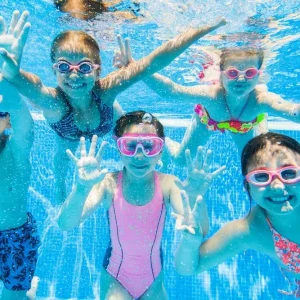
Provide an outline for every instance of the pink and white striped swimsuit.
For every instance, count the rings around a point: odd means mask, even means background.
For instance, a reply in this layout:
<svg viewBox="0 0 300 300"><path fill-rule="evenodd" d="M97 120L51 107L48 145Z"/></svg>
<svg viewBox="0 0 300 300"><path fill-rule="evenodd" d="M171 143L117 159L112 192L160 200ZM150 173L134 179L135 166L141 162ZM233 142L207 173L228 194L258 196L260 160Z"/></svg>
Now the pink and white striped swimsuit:
<svg viewBox="0 0 300 300"><path fill-rule="evenodd" d="M125 289L136 299L142 296L151 285L159 274L162 268L161 251L161 242L165 219L166 210L158 174L154 172L155 190L152 200L145 205L139 206L130 204L124 199L122 189L122 172L119 172L118 177L116 194L109 209L109 218L111 247L108 249L104 266L109 273L120 282Z"/></svg>

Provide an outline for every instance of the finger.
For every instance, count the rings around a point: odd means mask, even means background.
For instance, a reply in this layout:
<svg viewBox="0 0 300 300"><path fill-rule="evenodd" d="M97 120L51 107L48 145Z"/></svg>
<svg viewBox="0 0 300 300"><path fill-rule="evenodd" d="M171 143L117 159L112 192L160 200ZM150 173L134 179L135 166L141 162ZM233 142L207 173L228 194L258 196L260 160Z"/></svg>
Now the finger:
<svg viewBox="0 0 300 300"><path fill-rule="evenodd" d="M24 11L18 21L14 29L13 34L16 38L19 38L20 35L23 30L24 26L27 21L29 13L28 11Z"/></svg>
<svg viewBox="0 0 300 300"><path fill-rule="evenodd" d="M100 149L99 148L97 155L96 154L96 159L99 163L101 161L102 157L103 154L108 143L105 141L104 140L101 144Z"/></svg>
<svg viewBox="0 0 300 300"><path fill-rule="evenodd" d="M195 231L193 227L185 225L183 225L183 229L186 231L187 231L192 234L195 235Z"/></svg>
<svg viewBox="0 0 300 300"><path fill-rule="evenodd" d="M211 173L212 177L216 177L218 175L226 169L226 166L222 166L222 167L218 169Z"/></svg>
<svg viewBox="0 0 300 300"><path fill-rule="evenodd" d="M176 185L180 190L184 190L184 186L185 187L183 182L181 182L179 178L176 178L174 181Z"/></svg>
<svg viewBox="0 0 300 300"><path fill-rule="evenodd" d="M106 169L102 169L104 170L101 170L99 178L99 181L102 181L108 172L108 170Z"/></svg>
<svg viewBox="0 0 300 300"><path fill-rule="evenodd" d="M74 156L70 149L67 149L66 152L69 158L76 164L77 164L79 160Z"/></svg>
<svg viewBox="0 0 300 300"><path fill-rule="evenodd" d="M82 137L80 139L80 150L81 158L86 157L86 146L85 139L86 138Z"/></svg>
<svg viewBox="0 0 300 300"><path fill-rule="evenodd" d="M2 16L0 16L0 35L1 35L5 34L6 28L4 20Z"/></svg>
<svg viewBox="0 0 300 300"><path fill-rule="evenodd" d="M129 38L126 38L125 41L125 48L126 60L128 63L132 61L131 49L130 47Z"/></svg>
<svg viewBox="0 0 300 300"><path fill-rule="evenodd" d="M195 221L197 221L198 222L200 218L202 210L203 198L201 195L199 195L196 200L196 202L194 207L192 211L193 216Z"/></svg>
<svg viewBox="0 0 300 300"><path fill-rule="evenodd" d="M10 25L7 32L8 35L12 35L14 31L16 25L18 21L20 14L20 12L16 10L13 13L11 20Z"/></svg>
<svg viewBox="0 0 300 300"><path fill-rule="evenodd" d="M200 170L202 165L203 155L203 147L201 146L200 145L197 149L195 164L195 168L198 170Z"/></svg>
<svg viewBox="0 0 300 300"><path fill-rule="evenodd" d="M183 207L184 215L185 216L189 215L191 212L190 204L189 203L189 199L187 194L184 190L180 190L181 197L182 199L182 203Z"/></svg>
<svg viewBox="0 0 300 300"><path fill-rule="evenodd" d="M16 64L14 60L10 55L4 48L0 48L0 55L3 60L7 65L9 69L15 68Z"/></svg>
<svg viewBox="0 0 300 300"><path fill-rule="evenodd" d="M90 157L94 157L95 156L97 141L98 138L97 135L93 135L90 148L88 156Z"/></svg>
<svg viewBox="0 0 300 300"><path fill-rule="evenodd" d="M203 168L205 172L208 172L212 162L212 152L211 150L207 150L205 157L204 156Z"/></svg>
<svg viewBox="0 0 300 300"><path fill-rule="evenodd" d="M188 173L192 172L193 170L193 164L191 154L189 149L186 149L185 152L185 156L187 168Z"/></svg>
<svg viewBox="0 0 300 300"><path fill-rule="evenodd" d="M178 220L182 220L184 217L181 215L173 212L172 211L171 216L177 220L178 218Z"/></svg>
<svg viewBox="0 0 300 300"><path fill-rule="evenodd" d="M120 52L123 58L124 56L125 58L125 49L124 44L120 35L117 36L119 46Z"/></svg>
<svg viewBox="0 0 300 300"><path fill-rule="evenodd" d="M27 40L31 25L27 22L24 26L19 36L19 41L20 41L18 45L20 47L18 48L23 48Z"/></svg>

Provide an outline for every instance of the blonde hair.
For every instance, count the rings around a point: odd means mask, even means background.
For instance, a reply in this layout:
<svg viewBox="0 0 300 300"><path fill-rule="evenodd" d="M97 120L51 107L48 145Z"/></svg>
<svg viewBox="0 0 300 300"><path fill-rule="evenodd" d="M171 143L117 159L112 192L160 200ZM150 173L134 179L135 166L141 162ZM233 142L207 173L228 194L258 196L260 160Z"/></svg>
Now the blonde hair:
<svg viewBox="0 0 300 300"><path fill-rule="evenodd" d="M50 53L51 61L54 63L56 59L57 52L62 51L68 51L72 53L85 53L89 57L93 58L95 64L101 64L100 55L100 49L98 44L94 38L88 34L82 31L73 30L69 30L61 33L53 40Z"/></svg>
<svg viewBox="0 0 300 300"><path fill-rule="evenodd" d="M249 49L239 48L226 48L221 51L220 60L220 68L223 72L225 62L228 57L236 56L240 57L241 56L249 57L247 56L256 56L258 59L258 69L260 69L263 63L264 57L264 51L261 49L247 48Z"/></svg>

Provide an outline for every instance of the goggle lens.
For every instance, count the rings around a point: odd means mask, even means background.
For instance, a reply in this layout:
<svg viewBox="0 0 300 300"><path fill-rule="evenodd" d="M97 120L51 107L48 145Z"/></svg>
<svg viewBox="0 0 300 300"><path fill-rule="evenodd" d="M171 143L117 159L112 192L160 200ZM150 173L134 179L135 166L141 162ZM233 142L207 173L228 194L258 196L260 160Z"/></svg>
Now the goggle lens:
<svg viewBox="0 0 300 300"><path fill-rule="evenodd" d="M233 79L238 77L239 73L237 69L229 69L226 71L226 75L230 78Z"/></svg>
<svg viewBox="0 0 300 300"><path fill-rule="evenodd" d="M250 68L246 70L245 73L245 77L249 79L255 78L254 77L258 74L258 70L254 68Z"/></svg>
<svg viewBox="0 0 300 300"><path fill-rule="evenodd" d="M62 73L66 73L70 72L70 65L65 62L62 62L57 64L57 69Z"/></svg>
<svg viewBox="0 0 300 300"><path fill-rule="evenodd" d="M94 69L92 64L88 63L84 62L86 63L83 63L79 64L79 71L84 74L87 74L92 72L93 70Z"/></svg>

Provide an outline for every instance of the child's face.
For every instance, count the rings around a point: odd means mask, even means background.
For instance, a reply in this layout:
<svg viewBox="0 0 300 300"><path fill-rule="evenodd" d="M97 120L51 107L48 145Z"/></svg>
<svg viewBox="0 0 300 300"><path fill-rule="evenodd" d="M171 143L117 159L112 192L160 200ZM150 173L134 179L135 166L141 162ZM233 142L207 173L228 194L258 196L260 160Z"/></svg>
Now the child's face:
<svg viewBox="0 0 300 300"><path fill-rule="evenodd" d="M225 90L229 93L238 95L242 96L248 94L254 89L258 82L259 74L254 77L255 78L250 79L245 77L245 75L241 74L235 79L231 79L227 77L227 75L223 72L230 68L234 68L240 71L244 71L250 68L254 68L258 69L259 63L258 57L254 55L247 56L234 56L236 57L231 56L227 57L224 63L223 70L221 73L221 80Z"/></svg>
<svg viewBox="0 0 300 300"><path fill-rule="evenodd" d="M274 214L288 214L281 209L287 200L294 209L300 205L300 181L293 183L284 183L277 175L273 175L269 184L265 186L257 186L249 182L250 194L252 199L269 213ZM274 145L268 145L267 147L256 154L256 163L249 164L248 173L249 173L255 170L267 170L274 171L286 167L292 166L297 168L300 167L300 155L285 147ZM293 178L294 174L288 170L281 174L281 176L288 179ZM258 177L259 180L264 177Z"/></svg>
<svg viewBox="0 0 300 300"><path fill-rule="evenodd" d="M97 78L97 69L93 70L89 73L85 74L82 73L77 70L72 70L67 73L62 73L54 68L54 71L56 75L58 85L67 96L71 98L78 99L84 99L91 91L95 85ZM83 62L87 62L95 66L94 60L88 57L86 53L71 53L67 51L61 51L57 53L55 64L61 61L65 61L73 65L77 65Z"/></svg>
<svg viewBox="0 0 300 300"><path fill-rule="evenodd" d="M137 151L134 156L126 156L120 153L121 159L124 165L128 172L137 177L143 177L153 171L157 163L161 157L162 153L151 157L147 157L139 147ZM133 124L135 125L128 126L124 133L129 134L156 134L156 131L153 125L147 124Z"/></svg>

